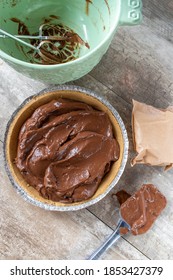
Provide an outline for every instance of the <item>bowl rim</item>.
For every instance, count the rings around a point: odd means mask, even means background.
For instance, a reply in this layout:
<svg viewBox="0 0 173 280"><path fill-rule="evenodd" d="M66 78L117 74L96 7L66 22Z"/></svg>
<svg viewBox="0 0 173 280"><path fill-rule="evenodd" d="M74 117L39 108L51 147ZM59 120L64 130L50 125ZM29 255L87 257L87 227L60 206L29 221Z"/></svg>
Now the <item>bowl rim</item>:
<svg viewBox="0 0 173 280"><path fill-rule="evenodd" d="M83 87L72 85L62 85L60 86L56 86L48 87L33 95L25 99L12 114L7 124L5 133L4 137L3 148L4 163L7 174L12 185L16 190L23 198L24 200L29 202L34 205L46 210L57 211L73 211L82 209L90 206L96 203L106 196L111 190L118 182L124 171L127 162L128 156L129 143L128 138L127 132L123 121L116 109L104 98L102 98L99 94L92 90ZM41 96L47 93L55 91L64 91L77 91L85 94L89 96L93 97L99 101L109 109L115 118L119 125L122 135L124 147L121 165L116 176L115 176L113 180L106 190L106 191L96 197L96 198L84 201L83 204L62 206L52 205L39 201L30 196L15 180L12 175L9 164L8 164L6 144L7 143L8 133L10 129L11 124L13 121L17 113L28 103L34 98L38 96Z"/></svg>
<svg viewBox="0 0 173 280"><path fill-rule="evenodd" d="M86 59L91 55L96 52L107 42L105 41L108 41L116 30L119 24L120 13L121 7L121 0L117 0L119 1L118 4L117 14L116 21L115 19L113 26L112 24L109 31L101 42L94 48L83 56L76 59L72 61L65 63L50 65L43 65L26 62L19 59L13 57L9 55L5 52L0 49L0 57L3 61L3 59L8 60L9 64L11 62L21 66L26 66L35 69L52 69L56 68L65 67L65 65L69 66ZM107 6L106 2L105 3Z"/></svg>

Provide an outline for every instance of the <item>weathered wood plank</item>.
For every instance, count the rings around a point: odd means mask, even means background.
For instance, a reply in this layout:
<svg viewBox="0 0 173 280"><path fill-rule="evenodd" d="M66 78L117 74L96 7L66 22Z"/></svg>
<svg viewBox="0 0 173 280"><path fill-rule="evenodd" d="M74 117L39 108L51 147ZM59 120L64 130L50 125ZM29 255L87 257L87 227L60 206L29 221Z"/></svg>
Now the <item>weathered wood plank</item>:
<svg viewBox="0 0 173 280"><path fill-rule="evenodd" d="M151 31L146 27L142 26L133 28L125 27L121 27L115 36L110 48L103 58L99 65L93 70L92 70L90 74L99 81L129 103L131 103L132 98L142 102L146 102L157 107L165 107L173 103L173 50L172 52L173 46L169 42L151 33Z"/></svg>
<svg viewBox="0 0 173 280"><path fill-rule="evenodd" d="M46 86L43 84L28 78L18 73L10 67L0 59L0 140L2 140L3 142L5 128L8 121L11 115L16 109L23 101L23 100L41 90Z"/></svg>
<svg viewBox="0 0 173 280"><path fill-rule="evenodd" d="M135 238L130 236L128 241L129 241L150 258L170 258L172 251L172 240L170 235L170 239L165 238L165 242L169 242L168 246L165 247L165 243L160 244L161 240L161 233L159 230L158 234L152 231L145 236ZM131 129L129 119L130 121L131 110L130 105L121 98L117 97L113 91L111 91L93 78L89 75L73 83L79 85L88 87L98 92L103 96L108 99L115 108L120 112L123 119L126 125L131 140ZM139 166L131 168L128 162L126 170L120 182L117 187L120 188L124 188L132 193L140 186L141 182L145 183L147 178L150 182L152 178L158 172L157 169L145 167L145 173L143 166ZM118 212L117 214L118 206L116 200L111 195L116 192L116 187L106 198L94 206L90 207L90 211L91 211L97 216L105 223L114 229L118 218ZM160 187L163 193L167 190L166 196L170 196L170 199L169 203L171 203L170 189L171 187L171 178L172 171L168 172L164 174L162 170L159 169L160 175L156 176L163 176L162 180L164 183L165 189L162 184ZM173 214L170 205L166 220L166 223L164 223L164 228L167 228L169 216ZM156 245L152 250L151 247L150 239L152 240L152 244L156 242L160 246L159 250L155 249ZM158 185L157 178L151 181ZM155 224L156 232L160 228L159 223L157 228ZM148 234L155 237L151 238L148 238ZM145 248L143 248L143 244L146 244ZM132 140L131 143L131 151L132 149ZM169 189L167 185L168 185L169 183ZM170 223L170 228L172 227Z"/></svg>
<svg viewBox="0 0 173 280"><path fill-rule="evenodd" d="M46 211L30 204L26 202L18 195L9 182L4 169L2 159L2 145L0 142L0 176L1 180L0 197L0 259L85 259L104 241L107 236L111 234L112 230L90 212L85 209L80 211L67 213ZM146 259L146 257L126 241L122 239L103 256L103 259Z"/></svg>
<svg viewBox="0 0 173 280"><path fill-rule="evenodd" d="M152 0L154 1L147 0L143 0L143 12L145 21L144 22L145 25L149 26L152 31L160 36L161 36L167 40L173 42L173 31L172 33L173 27L173 20L172 22L173 16L173 1L171 0L163 0L165 1L157 0Z"/></svg>
<svg viewBox="0 0 173 280"><path fill-rule="evenodd" d="M0 168L1 188L0 209L1 213L0 242L0 258L10 258L75 259L83 259L102 243L115 227L118 220L118 212L119 206L113 193L120 189L125 189L133 194L143 183L154 183L166 197L168 201L167 207L147 234L135 237L128 235L122 240L102 258L109 259L142 259L147 257L151 259L173 259L173 169L165 173L162 168L143 166L130 167L130 159L134 156L132 140L131 122L132 98L159 107L163 108L173 103L173 27L173 0L144 0L144 19L141 26L131 27L120 27L117 32L108 51L99 64L86 76L72 83L92 89L108 100L118 111L122 117L127 129L130 143L129 158L125 171L117 186L101 201L88 209L72 213L60 213L46 212L26 203L15 193L10 184L3 168ZM6 124L11 114L24 99L46 87L46 85L27 78L19 74L0 60L0 156L2 152L2 143ZM68 242L72 234L72 243ZM43 232L43 239L38 235ZM0 167L3 165L1 160Z"/></svg>
<svg viewBox="0 0 173 280"><path fill-rule="evenodd" d="M131 115L131 106L127 104L124 100L116 96L116 94L91 77L88 76L86 80L86 76L77 83L83 86L87 79L87 86L94 90L95 89L102 95L107 98L112 105L120 112L126 126L128 133L130 144L129 153L129 157L125 171L118 184L103 200L92 206L88 209L92 212L109 226L115 228L117 222L119 217L118 210L119 212L119 205L114 195L118 190L123 189L132 194L144 183L151 183L155 184L166 197L168 201L167 207L164 211L159 219L148 233L138 237L128 236L127 240L151 259L173 259L173 238L172 234L173 230L173 169L166 172L161 167L151 167L142 165L138 165L131 168L130 161L134 155L132 140L132 132L130 123Z"/></svg>

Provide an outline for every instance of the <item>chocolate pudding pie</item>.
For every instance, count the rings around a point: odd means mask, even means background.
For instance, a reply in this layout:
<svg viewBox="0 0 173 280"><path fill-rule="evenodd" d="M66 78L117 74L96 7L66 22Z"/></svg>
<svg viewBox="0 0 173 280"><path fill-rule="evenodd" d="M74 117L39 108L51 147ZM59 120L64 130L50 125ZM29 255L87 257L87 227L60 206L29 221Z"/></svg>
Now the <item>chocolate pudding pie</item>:
<svg viewBox="0 0 173 280"><path fill-rule="evenodd" d="M88 90L74 86L62 86L52 90L46 89L38 94L26 99L22 105L16 110L11 118L7 127L4 150L7 173L13 185L26 200L40 207L50 210L66 211L82 209L91 205L99 201L116 185L122 174L127 160L128 150L128 142L126 130L122 121L118 113L107 101Z"/></svg>
<svg viewBox="0 0 173 280"><path fill-rule="evenodd" d="M88 199L93 196L105 174L109 172L112 164L119 159L120 152L119 145L113 133L112 125L107 114L105 112L94 109L93 107L82 102L59 98L38 107L31 116L24 123L20 131L19 135L16 164L27 183L37 189L43 197L54 201L67 202L76 202Z"/></svg>

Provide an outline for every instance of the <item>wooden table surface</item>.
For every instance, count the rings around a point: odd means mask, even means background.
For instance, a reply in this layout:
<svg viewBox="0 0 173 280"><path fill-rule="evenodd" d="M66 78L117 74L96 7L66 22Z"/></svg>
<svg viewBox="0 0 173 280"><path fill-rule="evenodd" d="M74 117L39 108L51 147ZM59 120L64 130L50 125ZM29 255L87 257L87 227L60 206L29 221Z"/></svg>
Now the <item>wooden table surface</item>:
<svg viewBox="0 0 173 280"><path fill-rule="evenodd" d="M130 143L129 158L125 171L118 184L104 199L89 208L73 212L54 212L46 211L24 201L16 192L11 185L5 171L2 154L4 134L7 122L13 112L24 99L48 86L32 80L16 72L0 59L0 214L0 259L86 259L112 232L115 228L118 220L118 203L114 195L117 190L124 189L132 194L144 183L154 183L166 197L168 202L167 206L152 228L146 234L138 236L127 235L121 238L116 246L111 247L101 258L106 260L117 259L173 259L173 169L166 172L161 167L150 167L142 165L130 167L130 160L134 154L133 150L131 124L132 98L157 107L164 108L173 104L173 0L143 0L143 22L140 26L130 27L120 27L114 38L108 51L98 65L86 76L74 82L68 83L85 87L95 91L109 101L119 112L126 126Z"/></svg>

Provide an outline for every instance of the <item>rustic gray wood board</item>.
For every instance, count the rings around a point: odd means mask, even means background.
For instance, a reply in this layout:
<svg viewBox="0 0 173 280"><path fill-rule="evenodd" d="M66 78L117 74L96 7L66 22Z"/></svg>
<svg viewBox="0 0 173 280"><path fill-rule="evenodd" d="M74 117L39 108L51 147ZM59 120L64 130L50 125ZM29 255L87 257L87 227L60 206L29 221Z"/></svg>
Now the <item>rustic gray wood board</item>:
<svg viewBox="0 0 173 280"><path fill-rule="evenodd" d="M7 122L13 112L25 98L40 91L48 85L27 78L13 70L0 59L0 179L1 183L0 192L0 259L84 259L100 245L117 225L119 205L114 195L117 190L124 189L132 194L144 183L154 183L166 197L168 202L167 206L150 231L143 235L139 236L126 235L101 258L106 259L173 259L173 170L165 171L159 167L152 167L141 165L130 167L130 160L134 155L132 139L131 121L132 99L158 107L163 108L173 104L173 0L167 0L143 0L144 6L143 12L144 16L142 25L134 27L120 27L117 32L108 51L98 65L86 76L74 82L68 83L85 87L95 91L108 100L119 112L126 126L130 143L129 150L129 158L125 171L118 184L104 199L87 209L69 213L51 212L38 208L26 202L16 193L8 179L5 171L2 156L2 150L5 130Z"/></svg>

